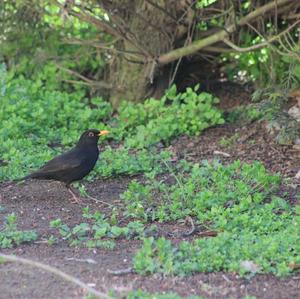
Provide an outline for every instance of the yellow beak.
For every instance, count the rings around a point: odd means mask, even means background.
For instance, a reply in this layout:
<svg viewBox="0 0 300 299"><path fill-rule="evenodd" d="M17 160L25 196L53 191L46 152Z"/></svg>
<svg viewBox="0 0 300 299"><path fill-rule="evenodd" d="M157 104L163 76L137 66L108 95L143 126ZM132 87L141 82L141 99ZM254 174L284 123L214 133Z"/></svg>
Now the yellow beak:
<svg viewBox="0 0 300 299"><path fill-rule="evenodd" d="M101 130L103 131L100 131L98 136L106 135L109 134L109 131L105 130Z"/></svg>

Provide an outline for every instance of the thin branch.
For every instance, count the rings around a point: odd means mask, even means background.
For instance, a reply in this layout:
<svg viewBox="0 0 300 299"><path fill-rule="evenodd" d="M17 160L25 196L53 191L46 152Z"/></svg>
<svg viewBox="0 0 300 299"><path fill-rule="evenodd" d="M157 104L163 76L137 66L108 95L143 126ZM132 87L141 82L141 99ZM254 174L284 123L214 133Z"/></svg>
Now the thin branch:
<svg viewBox="0 0 300 299"><path fill-rule="evenodd" d="M245 25L249 22L252 21L258 17L267 13L272 10L276 7L278 8L280 6L285 4L292 3L295 1L293 0L277 0L270 2L256 9L241 19L237 22L237 25L241 26Z"/></svg>
<svg viewBox="0 0 300 299"><path fill-rule="evenodd" d="M75 71L64 67L59 64L54 62L55 65L60 69L84 81L78 81L63 79L62 81L68 82L69 83L85 85L92 86L96 86L107 89L111 89L112 88L111 84L108 83L103 81L98 81L92 80L86 77Z"/></svg>
<svg viewBox="0 0 300 299"><path fill-rule="evenodd" d="M228 53L232 52L232 49L220 47L209 46L202 49L205 51L215 53Z"/></svg>
<svg viewBox="0 0 300 299"><path fill-rule="evenodd" d="M135 34L136 33L132 32L127 23L121 18L115 15L112 15L108 13L111 19L118 28L122 35L125 40L137 49L144 55L146 59L150 60L153 59L153 55L145 48L141 45L139 40Z"/></svg>
<svg viewBox="0 0 300 299"><path fill-rule="evenodd" d="M277 47L273 46L273 44L272 43L268 43L268 47L269 46L275 51L281 55L288 55L298 60L300 60L300 55L296 52L291 51L284 46L283 43L279 37L278 41L280 44L287 52L283 52ZM295 22L285 30L279 34L285 35L286 34L294 27L300 22L300 20L299 20ZM265 38L256 28L249 23L246 24L253 30L253 31L257 33L257 35L261 37L261 38Z"/></svg>
<svg viewBox="0 0 300 299"><path fill-rule="evenodd" d="M161 11L170 18L177 23L178 22L177 18L170 13L164 8L154 2L150 0L144 0L147 2L151 5L157 9Z"/></svg>
<svg viewBox="0 0 300 299"><path fill-rule="evenodd" d="M92 40L84 40L78 39L72 38L74 39L66 39L63 41L67 44L78 45L87 45L95 48L100 49L106 50L115 53L120 53L120 54L133 56L135 58L140 58L138 57L143 56L145 55L141 52L129 50L119 49L114 47L114 48L108 47L106 43L99 43Z"/></svg>
<svg viewBox="0 0 300 299"><path fill-rule="evenodd" d="M158 60L159 64L164 65L176 60L181 57L190 55L196 52L205 47L210 46L215 43L222 40L228 36L228 33L232 33L236 30L236 26L242 26L255 19L259 16L268 12L274 9L275 5L280 6L288 3L293 0L276 0L278 1L273 1L265 5L258 8L239 20L236 25L234 24L229 25L225 30L221 30L214 34L203 39L195 41L186 47L179 48L164 54L159 57Z"/></svg>
<svg viewBox="0 0 300 299"><path fill-rule="evenodd" d="M61 81L72 84L85 85L85 86L101 88L106 89L111 89L112 87L111 85L105 82L101 81L93 81L89 83L87 82L74 80L66 79L62 79Z"/></svg>
<svg viewBox="0 0 300 299"><path fill-rule="evenodd" d="M62 11L66 11L68 14L78 18L79 19L88 23L90 23L94 25L108 34L115 36L119 36L119 34L108 22L100 20L96 18L90 14L86 13L86 11L82 7L75 5L80 9L80 13L73 10L71 6L61 4L58 0L53 0L56 5L59 6Z"/></svg>
<svg viewBox="0 0 300 299"><path fill-rule="evenodd" d="M192 40L195 28L196 23L195 21L189 24L188 33L187 37L185 41L184 46L187 46L191 41ZM171 78L169 82L169 86L171 86L172 85L174 81L183 57L180 57L177 62Z"/></svg>
<svg viewBox="0 0 300 299"><path fill-rule="evenodd" d="M287 33L300 22L300 20L297 21L279 34L270 38L263 42L249 47L243 48L239 47L233 43L229 40L225 38L224 37L223 42L238 52L246 52L256 50L266 46L275 41L280 39L282 36L286 36Z"/></svg>
<svg viewBox="0 0 300 299"><path fill-rule="evenodd" d="M88 83L92 83L94 81L90 79L73 70L66 68L57 63L54 62L55 65L60 69L78 78L79 78Z"/></svg>
<svg viewBox="0 0 300 299"><path fill-rule="evenodd" d="M89 286L77 278L74 277L68 274L63 272L60 270L51 266L38 262L31 260L11 255L1 254L0 252L0 258L4 259L4 261L14 262L19 263L44 270L45 271L51 273L64 279L65 280L70 282L84 289L98 298L108 299L112 299L112 297L108 296L108 295L93 288Z"/></svg>
<svg viewBox="0 0 300 299"><path fill-rule="evenodd" d="M180 23L187 14L192 7L196 4L197 0L195 0L190 3L190 4L180 17L177 21L177 23Z"/></svg>
<svg viewBox="0 0 300 299"><path fill-rule="evenodd" d="M120 40L120 38L119 37L109 42L104 43L100 43L98 39L88 40L84 40L79 38L63 39L63 42L68 43L66 44L83 45L98 47L107 47L114 44Z"/></svg>

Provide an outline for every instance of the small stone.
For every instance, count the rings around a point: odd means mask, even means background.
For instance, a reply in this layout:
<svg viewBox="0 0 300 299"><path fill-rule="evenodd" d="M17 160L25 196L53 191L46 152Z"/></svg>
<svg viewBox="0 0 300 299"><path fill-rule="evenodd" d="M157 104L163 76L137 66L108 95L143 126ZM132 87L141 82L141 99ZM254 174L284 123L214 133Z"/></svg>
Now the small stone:
<svg viewBox="0 0 300 299"><path fill-rule="evenodd" d="M293 149L300 150L300 144L295 144L294 146L293 144Z"/></svg>
<svg viewBox="0 0 300 299"><path fill-rule="evenodd" d="M294 106L293 106L288 110L288 114L292 117L296 119L298 121L300 121L300 108L296 105Z"/></svg>
<svg viewBox="0 0 300 299"><path fill-rule="evenodd" d="M256 264L253 261L247 260L240 262L240 266L243 268L247 271L252 273L256 273L260 270L260 266Z"/></svg>

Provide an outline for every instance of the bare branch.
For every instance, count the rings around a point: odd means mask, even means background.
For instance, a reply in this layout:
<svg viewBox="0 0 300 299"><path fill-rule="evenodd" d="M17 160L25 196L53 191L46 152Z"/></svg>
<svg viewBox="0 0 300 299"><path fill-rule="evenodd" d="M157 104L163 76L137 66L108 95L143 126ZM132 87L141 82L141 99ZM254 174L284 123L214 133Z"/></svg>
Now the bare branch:
<svg viewBox="0 0 300 299"><path fill-rule="evenodd" d="M287 33L299 23L300 23L300 20L299 20L295 22L285 30L283 31L279 34L270 38L263 42L249 47L243 48L239 47L224 37L223 42L238 52L246 52L256 50L266 46L275 41L280 39L282 36L286 36Z"/></svg>
<svg viewBox="0 0 300 299"><path fill-rule="evenodd" d="M85 40L74 38L70 39L66 39L62 41L66 43L66 44L81 45L85 45L97 48L98 49L103 49L111 52L116 53L124 54L132 56L138 59L139 58L140 58L145 55L143 53L136 51L120 49L113 47L109 47L109 45L113 44L112 42L108 43L100 43L96 41L98 40ZM140 61L140 63L143 63L143 61ZM120 40L118 39L113 42Z"/></svg>
<svg viewBox="0 0 300 299"><path fill-rule="evenodd" d="M272 49L281 55L287 55L296 59L300 61L300 56L296 51L292 51L286 48L281 39L280 37L278 40L278 41L281 46L286 50L286 52L282 52L278 47L273 46L273 44L267 41L269 47L272 47ZM297 25L300 21L300 20L299 20L295 22L285 30L284 31L279 34L284 36L284 35L288 34L291 29ZM257 33L257 35L265 39L265 37L253 26L249 23L246 24L253 30L253 31Z"/></svg>
<svg viewBox="0 0 300 299"><path fill-rule="evenodd" d="M225 30L221 30L214 34L203 39L195 41L188 46L176 49L162 55L158 58L158 62L160 65L164 65L176 60L181 57L190 55L200 50L201 49L211 45L217 42L225 39L228 35L228 33L232 33L236 30L236 26L242 26L255 19L259 16L268 12L272 10L277 6L278 7L285 4L294 2L291 0L276 0L278 1L273 1L265 5L258 8L239 20L236 25L232 24L226 27Z"/></svg>
<svg viewBox="0 0 300 299"><path fill-rule="evenodd" d="M60 69L84 81L77 81L64 79L61 81L64 81L70 83L85 85L92 86L96 86L107 89L111 89L113 87L109 83L101 81L95 81L88 78L82 75L75 71L64 67L59 64L54 62L55 65Z"/></svg>
<svg viewBox="0 0 300 299"><path fill-rule="evenodd" d="M78 18L79 19L86 22L94 25L98 28L110 35L115 36L120 36L119 34L108 22L100 20L101 19L96 18L90 14L88 14L81 6L80 8L80 12L77 12L73 10L71 6L66 6L62 5L59 1L55 0L54 0L55 4L59 6L62 10L67 11L68 14Z"/></svg>
<svg viewBox="0 0 300 299"><path fill-rule="evenodd" d="M177 18L170 13L165 9L151 0L144 0L147 2L151 5L157 9L161 11L170 18L177 23L178 22Z"/></svg>
<svg viewBox="0 0 300 299"><path fill-rule="evenodd" d="M82 81L72 80L66 79L62 79L61 81L72 84L84 85L86 86L99 88L110 89L112 88L112 86L105 82L101 81L94 81L90 83L89 83Z"/></svg>
<svg viewBox="0 0 300 299"><path fill-rule="evenodd" d="M42 263L27 259L11 255L1 254L0 252L0 258L1 258L5 261L14 262L22 264L41 269L47 272L51 273L64 279L65 280L77 285L78 286L84 289L98 298L108 299L112 299L113 298L104 293L96 290L93 288L89 286L77 278L70 275L58 269L48 265Z"/></svg>

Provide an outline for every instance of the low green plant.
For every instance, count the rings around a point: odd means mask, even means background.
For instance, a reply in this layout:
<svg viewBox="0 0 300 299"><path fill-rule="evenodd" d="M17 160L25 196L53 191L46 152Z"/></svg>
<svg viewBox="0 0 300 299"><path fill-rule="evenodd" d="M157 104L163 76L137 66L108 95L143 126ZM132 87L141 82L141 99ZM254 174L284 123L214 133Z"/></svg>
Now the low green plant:
<svg viewBox="0 0 300 299"><path fill-rule="evenodd" d="M255 102L248 105L243 105L236 108L229 112L225 118L227 122L231 123L238 122L251 122L262 119L267 120L271 120L281 111L283 106L287 99L285 90L280 90L277 88L269 87L267 88L257 89L252 95L252 101Z"/></svg>
<svg viewBox="0 0 300 299"><path fill-rule="evenodd" d="M133 291L128 294L127 293L126 299L180 299L184 298L189 299L204 299L204 297L200 296L194 296L182 297L175 293L166 293L162 294L158 293L151 293L140 290L136 290L138 291Z"/></svg>
<svg viewBox="0 0 300 299"><path fill-rule="evenodd" d="M161 161L164 160L170 160L171 154L170 152L165 150L159 152L152 150L152 151L144 149L136 150L131 150L127 148L123 147L117 149L113 149L108 146L100 155L101 160L96 166L94 174L104 177L109 177L119 175L132 175L140 173L150 172L154 171L156 173L162 172L165 168Z"/></svg>
<svg viewBox="0 0 300 299"><path fill-rule="evenodd" d="M57 219L50 222L50 227L57 229L61 237L65 240L67 240L70 246L84 246L88 248L92 248L99 247L107 249L113 249L115 245L115 239L122 238L139 238L144 237L145 229L144 224L139 221L133 221L122 227L114 224L114 216L107 220L106 216L98 211L92 214L87 206L83 211L82 217L88 220L71 227L64 223L61 219ZM154 226L150 229L155 230Z"/></svg>
<svg viewBox="0 0 300 299"><path fill-rule="evenodd" d="M189 163L182 160L177 169L168 168L174 181L173 184L167 184L149 176L147 183L140 183L134 180L128 185L128 190L123 193L121 197L126 203L127 214L133 217L142 218L146 220L155 220L164 221L175 220L189 216L197 217L200 222L211 221L216 225L216 221L223 213L226 210L226 217L230 217L231 213L236 213L239 209L243 211L260 204L278 187L280 180L280 176L268 174L262 163L255 162L250 165L236 161L229 165L225 166L216 161L209 163L204 161L202 165ZM226 209L227 204L236 210Z"/></svg>
<svg viewBox="0 0 300 299"><path fill-rule="evenodd" d="M106 127L103 121L110 116L112 110L110 104L105 102L100 98L93 98L91 102L94 108L91 108L88 100L83 98L83 93L79 91L71 93L62 92L54 90L48 90L40 80L33 81L24 79L23 77L13 78L11 74L2 69L0 75L3 79L0 83L1 100L0 103L0 141L1 145L0 152L1 159L8 163L0 168L0 180L6 180L21 177L31 169L37 168L54 156L73 145L83 131L88 128L100 128L105 129Z"/></svg>
<svg viewBox="0 0 300 299"><path fill-rule="evenodd" d="M232 123L241 122L252 122L260 119L264 116L263 112L258 109L259 108L251 104L246 106L242 105L236 108L230 112L228 114L225 118L226 122Z"/></svg>
<svg viewBox="0 0 300 299"><path fill-rule="evenodd" d="M299 249L300 240L299 235L300 223L289 221L291 222L282 222L282 228L275 230L270 233L260 234L253 231L242 230L240 233L224 232L220 232L215 238L205 238L197 239L192 243L185 241L181 242L178 246L173 246L169 240L161 238L156 241L152 238L145 239L142 247L137 253L134 258L134 267L137 272L141 274L145 274L158 272L166 274L186 275L198 272L205 272L224 271L237 272L241 275L252 275L256 273L270 273L280 276L285 276L293 271L292 265L299 264L300 260ZM251 270L244 267L242 262L251 261L258 270L252 273Z"/></svg>
<svg viewBox="0 0 300 299"><path fill-rule="evenodd" d="M130 184L128 189L122 196L126 203L128 215L148 220L155 220L164 221L184 219L188 216L193 217L197 225L217 233L216 237L198 239L191 243L182 241L178 246L173 246L169 240L162 238L155 240L151 238L145 239L143 246L134 258L134 268L141 274L159 272L172 275L184 275L196 272L229 271L237 272L243 275L252 275L256 273L272 273L279 276L284 276L292 271L291 265L300 263L300 237L299 233L300 227L299 217L294 217L300 210L293 207L283 199L276 196L276 191L280 183L280 176L269 174L261 163L243 164L239 160L226 166L217 162L209 163L205 162L202 166L185 162L177 169L172 169L173 182L168 184L152 178L145 185L135 181ZM256 270L252 270L242 265L246 261L255 265Z"/></svg>
<svg viewBox="0 0 300 299"><path fill-rule="evenodd" d="M220 146L225 147L231 147L235 145L240 137L241 136L237 133L233 134L232 136L228 137L222 137L220 141L219 142Z"/></svg>
<svg viewBox="0 0 300 299"><path fill-rule="evenodd" d="M182 298L191 299L204 299L204 297L200 296L194 296L182 297L175 293L154 293L146 292L140 289L138 290L129 292L127 295L122 297L122 298L131 299L184 299ZM109 291L109 296L116 299L120 297L115 291L111 291L110 293ZM97 299L92 295L88 295L86 299ZM250 299L254 299L256 298L252 298Z"/></svg>
<svg viewBox="0 0 300 299"><path fill-rule="evenodd" d="M205 129L211 126L224 123L221 112L216 109L213 105L220 101L208 93L198 93L199 85L193 89L189 88L183 93L177 93L175 86L172 86L160 100L150 99L141 104L127 103L123 103L119 110L119 126L117 130L124 140L127 146L140 148L147 147L161 141L167 142L172 138L181 134L198 135Z"/></svg>
<svg viewBox="0 0 300 299"><path fill-rule="evenodd" d="M111 105L100 98L84 99L84 92L78 90L71 93L57 91L54 84L48 85L39 77L32 81L5 71L1 64L0 75L1 79L0 84L1 97L0 106L0 120L2 125L0 129L0 140L1 144L0 155L5 164L0 168L0 180L5 180L18 178L39 167L50 159L71 147L78 138L84 129L93 128L110 129L109 138L114 139L120 142L124 141L125 146L115 149L108 147L101 152L101 163L97 164L95 169L87 179L91 179L96 175L106 177L124 174L134 174L146 172L161 172L163 168L160 163L160 159L167 159L171 155L165 151L159 153L153 149L145 148L160 141L167 141L176 136L182 134L200 134L202 130L212 125L223 123L221 113L212 105L219 100L206 93L197 94L197 86L195 90L189 89L183 94L176 94L176 87L171 88L161 100L151 99L142 104L125 103L120 107L118 116L113 118Z"/></svg>
<svg viewBox="0 0 300 299"><path fill-rule="evenodd" d="M17 229L17 216L13 213L8 215L7 214L6 219L4 225L2 229L0 229L0 248L11 248L15 246L19 245L23 243L29 243L35 241L37 238L37 234L34 230L28 231L21 231Z"/></svg>

